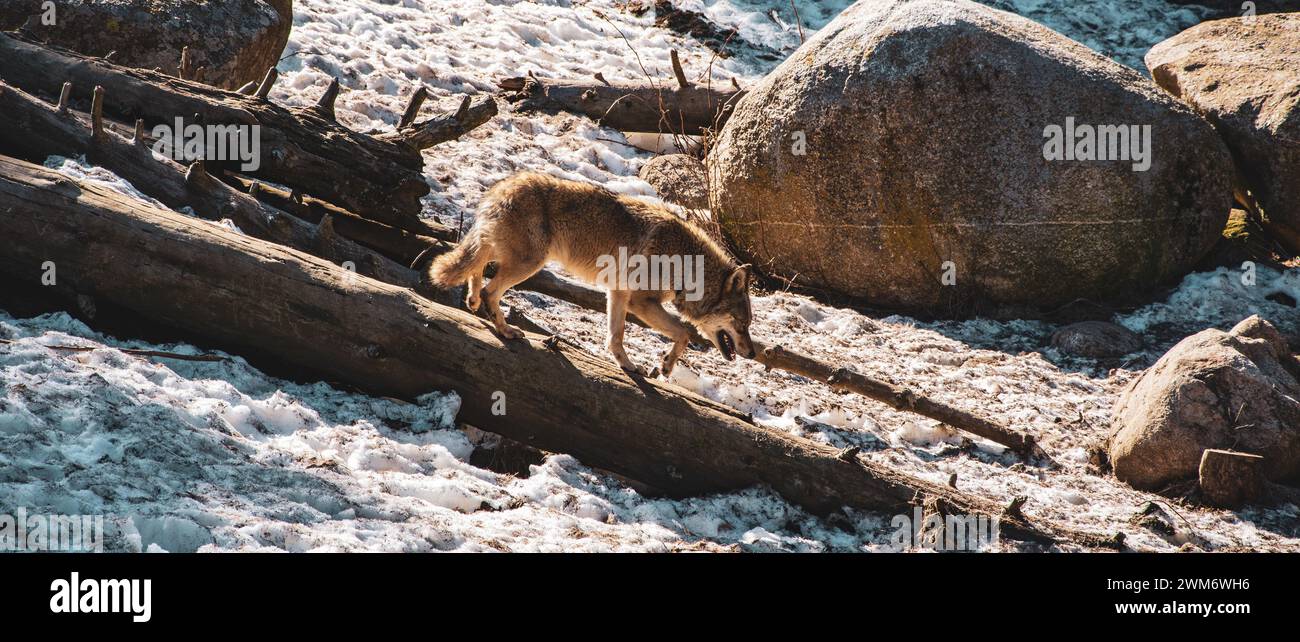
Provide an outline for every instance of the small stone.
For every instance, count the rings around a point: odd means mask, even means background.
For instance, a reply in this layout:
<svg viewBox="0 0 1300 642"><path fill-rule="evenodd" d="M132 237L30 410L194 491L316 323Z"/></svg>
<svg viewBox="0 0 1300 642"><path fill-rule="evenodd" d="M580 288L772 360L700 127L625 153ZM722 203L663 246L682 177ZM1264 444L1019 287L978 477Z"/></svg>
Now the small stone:
<svg viewBox="0 0 1300 642"><path fill-rule="evenodd" d="M639 176L654 187L659 197L668 202L676 204L688 209L708 209L708 184L706 171L702 162L691 156L684 154L668 154L655 157L646 163L639 172Z"/></svg>
<svg viewBox="0 0 1300 642"><path fill-rule="evenodd" d="M1097 321L1087 321L1068 325L1056 331L1051 338L1051 345L1069 354L1089 358L1101 358L1118 357L1138 351L1144 346L1141 337L1126 328L1113 323Z"/></svg>

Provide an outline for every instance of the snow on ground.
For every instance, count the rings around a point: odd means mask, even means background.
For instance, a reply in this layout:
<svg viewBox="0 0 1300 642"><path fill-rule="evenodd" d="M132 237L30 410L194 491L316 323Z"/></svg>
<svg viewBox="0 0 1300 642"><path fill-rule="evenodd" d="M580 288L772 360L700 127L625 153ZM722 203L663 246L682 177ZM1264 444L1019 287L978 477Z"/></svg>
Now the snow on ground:
<svg viewBox="0 0 1300 642"><path fill-rule="evenodd" d="M553 455L523 480L466 464L473 447L463 432L453 429L459 398L432 392L413 404L343 392L323 383L297 384L265 376L236 356L214 363L138 357L122 352L133 347L197 355L193 346L122 342L99 335L62 312L21 321L0 313L0 339L12 342L0 349L0 374L6 389L0 400L0 514L25 506L28 514L106 515L105 549L121 551L269 550L292 551L660 551L718 549L731 545L760 550L852 549L878 539L879 516L863 516L843 531L830 528L761 489L682 501L650 500L590 472L569 456ZM49 345L94 347L88 353L53 350Z"/></svg>
<svg viewBox="0 0 1300 642"><path fill-rule="evenodd" d="M813 518L762 488L679 501L646 497L564 455L550 456L523 479L470 466L472 443L453 423L459 400L433 392L413 404L269 377L235 356L215 363L140 358L121 351L127 347L193 353L192 346L149 345L102 336L63 314L18 320L1 314L0 375L0 511L106 514L110 550L635 550L886 551L895 532L890 515L861 513L830 519ZM1036 321L922 322L901 316L872 317L780 292L756 297L755 337L894 381L1033 433L1064 467L1056 472L1024 467L994 443L969 441L934 422L742 360L727 363L712 353L688 353L672 382L752 413L761 424L836 446L859 445L866 456L942 484L955 472L962 489L1004 501L1027 494L1026 513L1108 533L1122 528L1135 548L1171 551L1189 541L1203 547L1300 550L1300 511L1294 506L1238 513L1176 507L1176 533L1164 535L1129 524L1149 501L1168 501L1089 472L1087 450L1105 436L1109 410L1120 389L1180 338L1207 327L1227 328L1254 312L1300 331L1295 310L1264 298L1280 291L1300 300L1300 274L1259 269L1256 286L1245 286L1230 269L1190 275L1166 298L1114 319L1149 339L1145 351L1107 362L1071 358L1046 346L1054 326ZM638 78L637 57L658 78L668 78L668 50L680 49L688 75L703 75L713 57L707 50L602 1L412 0L298 0L295 27L272 99L284 105L312 105L335 74L346 88L336 104L340 122L359 131L391 129L416 85L433 90L422 116L453 109L462 94L492 92L497 79L532 72L544 77ZM466 226L479 196L492 183L524 168L593 181L627 194L653 194L635 173L650 156L631 148L623 136L577 117L520 115L505 109L491 124L427 152L428 215ZM1195 20L1163 0L1075 3L1068 0L993 0L1005 3L1131 65L1150 45ZM788 52L800 38L788 2L776 0L683 1L753 41ZM532 293L513 292L506 302L596 353L602 353L604 316ZM713 60L714 82L752 83L764 70L756 61ZM634 325L626 341L633 360L652 366L668 344ZM799 1L806 36L849 3ZM134 191L116 177L67 159L50 159L60 171ZM90 352L53 351L48 345L93 346Z"/></svg>
<svg viewBox="0 0 1300 642"><path fill-rule="evenodd" d="M1212 16L1215 12L1204 6L1172 3L1164 0L976 0L983 4L1018 14L1045 25L1121 63L1148 74L1143 58L1152 46ZM1205 4L1222 4L1207 0Z"/></svg>
<svg viewBox="0 0 1300 642"><path fill-rule="evenodd" d="M983 4L1032 19L1074 39L1122 63L1146 73L1142 58L1151 46L1205 19L1213 13L1209 8L1196 5L1181 5L1161 0L975 0ZM790 52L801 43L789 1L757 0L676 0L675 4L681 8L700 12L716 23L737 30L737 35L750 42L762 43L779 51ZM805 37L812 31L823 26L854 0L799 0L795 5L805 29ZM1209 0L1204 4L1216 4Z"/></svg>

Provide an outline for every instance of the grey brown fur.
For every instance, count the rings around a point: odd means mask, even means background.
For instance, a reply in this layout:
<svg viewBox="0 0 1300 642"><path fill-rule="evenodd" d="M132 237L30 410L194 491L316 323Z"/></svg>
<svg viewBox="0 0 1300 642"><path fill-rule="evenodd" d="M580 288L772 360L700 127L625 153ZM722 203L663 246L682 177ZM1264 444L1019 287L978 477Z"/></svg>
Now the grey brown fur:
<svg viewBox="0 0 1300 642"><path fill-rule="evenodd" d="M615 194L598 186L532 173L521 173L494 186L484 199L473 228L455 250L438 258L430 267L430 281L442 289L468 283L467 306L474 311L485 301L498 332L506 338L522 338L522 332L507 324L498 304L505 291L541 270L549 261L556 261L576 277L607 288L609 325L606 345L616 362L627 371L639 370L625 354L623 336L626 313L630 311L675 342L659 366L666 376L687 346L690 322L729 359L736 353L752 358L755 350L748 331L752 315L747 288L752 280L749 266L739 266L705 233L659 204ZM695 301L680 287L621 289L600 282L601 257L617 256L622 247L628 255L703 257L700 287ZM499 265L495 276L484 288L482 271L492 261ZM664 309L663 304L672 301L681 318Z"/></svg>

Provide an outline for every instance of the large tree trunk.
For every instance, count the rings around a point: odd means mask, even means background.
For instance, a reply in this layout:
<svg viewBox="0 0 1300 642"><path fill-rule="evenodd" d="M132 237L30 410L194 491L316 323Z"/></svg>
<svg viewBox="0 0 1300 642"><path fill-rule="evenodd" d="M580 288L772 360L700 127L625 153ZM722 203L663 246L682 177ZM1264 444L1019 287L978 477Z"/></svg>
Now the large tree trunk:
<svg viewBox="0 0 1300 642"><path fill-rule="evenodd" d="M919 501L941 513L983 514L1000 519L1002 536L1049 541L1072 539L1100 546L1109 540L1027 520L1016 504L1009 508L939 485L904 475L829 447L750 424L739 412L672 386L629 376L607 359L537 335L504 343L479 319L457 309L431 303L408 290L349 273L327 262L169 211L148 207L92 184L75 182L36 165L0 157L0 236L11 241L0 256L0 274L9 279L39 283L44 267L54 262L59 290L104 301L228 346L256 350L382 395L412 398L433 390L453 390L463 398L460 420L549 451L570 453L586 462L681 496L767 484L790 501L822 514L845 507L903 512ZM495 401L505 399L505 415L492 412Z"/></svg>
<svg viewBox="0 0 1300 642"><path fill-rule="evenodd" d="M188 126L196 113L204 125L260 125L260 166L253 175L301 190L369 218L406 229L418 223L422 197L430 191L422 173L421 149L455 137L491 118L497 107L491 99L461 109L451 118L436 118L407 126L378 138L349 130L333 120L333 98L338 88L333 86L320 106L284 109L264 98L275 76L273 69L254 96L226 91L152 71L132 69L66 51L45 47L12 34L0 34L0 76L5 82L50 100L59 95L65 81L72 82L71 100L89 104L93 87L104 86L110 95L104 106L105 113L130 123L142 118L148 127L173 124L181 117Z"/></svg>
<svg viewBox="0 0 1300 642"><path fill-rule="evenodd" d="M714 87L668 82L652 85L647 81L610 84L599 79L587 80L561 80L543 79L531 77L505 78L497 84L509 93L508 99L517 103L520 109L550 112L563 111L587 116L603 125L623 131L686 135L700 135L706 130L718 131L731 114L734 105L744 92L732 86Z"/></svg>
<svg viewBox="0 0 1300 642"><path fill-rule="evenodd" d="M263 204L254 198L218 181L198 162L186 168L169 159L156 157L145 145L138 131L136 140L127 140L110 131L95 126L66 110L62 111L0 81L0 116L13 131L0 139L0 152L39 163L52 154L74 157L84 154L89 162L110 170L148 196L172 208L190 207L198 216L215 221L229 219L243 231L255 237L316 255L339 264L350 263L354 270L385 282L413 288L420 286L420 279L413 270L335 231L333 217L324 217L314 225ZM103 101L103 92L98 92L90 110L96 114ZM450 244L431 238L441 252L450 249ZM421 289L432 296L434 291Z"/></svg>

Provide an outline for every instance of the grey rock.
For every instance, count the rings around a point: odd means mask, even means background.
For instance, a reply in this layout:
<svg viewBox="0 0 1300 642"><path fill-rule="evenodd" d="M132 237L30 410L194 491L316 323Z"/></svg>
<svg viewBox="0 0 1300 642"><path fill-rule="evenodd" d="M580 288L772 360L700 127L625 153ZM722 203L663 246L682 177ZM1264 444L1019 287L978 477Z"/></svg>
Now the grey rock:
<svg viewBox="0 0 1300 642"><path fill-rule="evenodd" d="M706 209L708 205L707 176L703 163L694 157L686 154L668 154L657 156L646 163L639 172L639 176L654 187L659 197L666 201L690 209Z"/></svg>
<svg viewBox="0 0 1300 642"><path fill-rule="evenodd" d="M1134 295L1185 273L1218 240L1229 213L1231 158L1210 124L1136 72L1030 20L963 0L873 0L853 4L746 94L721 132L709 162L712 213L748 261L803 284L857 297L879 305L943 315L964 313L981 304L1057 306L1082 298L1098 301ZM1150 168L1134 172L1132 160L1067 161L1045 159L1046 127L1065 128L1068 119L1080 126L1150 126ZM949 272L956 284L941 282Z"/></svg>
<svg viewBox="0 0 1300 642"><path fill-rule="evenodd" d="M1281 13L1204 22L1154 46L1144 59L1157 84L1204 114L1223 137L1237 164L1242 187L1249 189L1271 223L1285 227L1289 238L1300 239L1300 13Z"/></svg>
<svg viewBox="0 0 1300 642"><path fill-rule="evenodd" d="M1272 324L1253 315L1228 332L1210 328L1181 341L1123 391L1114 408L1108 450L1115 476L1139 489L1157 490L1175 481L1196 479L1204 451L1213 448L1259 455L1265 459L1258 466L1264 479L1284 481L1300 476L1300 365Z"/></svg>
<svg viewBox="0 0 1300 642"><path fill-rule="evenodd" d="M152 0L148 2L133 0L61 0L55 4L55 25L43 25L41 2L0 2L0 28L13 29L26 24L31 34L41 40L90 56L104 56L114 51L111 61L136 68L158 69L176 76L183 47L189 46L194 69L205 67L203 82L232 90L248 82L260 80L268 68L276 65L285 47L292 25L292 0Z"/></svg>
<svg viewBox="0 0 1300 642"><path fill-rule="evenodd" d="M1056 331L1051 338L1051 345L1069 354L1093 359L1123 356L1141 350L1143 343L1141 337L1126 328L1113 323L1097 321L1085 321L1068 325Z"/></svg>

